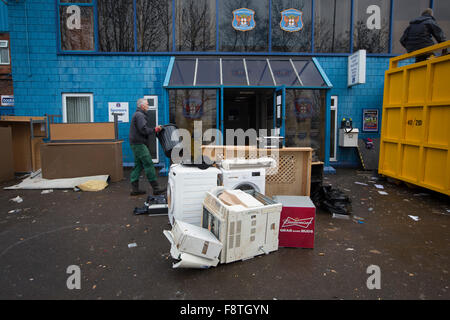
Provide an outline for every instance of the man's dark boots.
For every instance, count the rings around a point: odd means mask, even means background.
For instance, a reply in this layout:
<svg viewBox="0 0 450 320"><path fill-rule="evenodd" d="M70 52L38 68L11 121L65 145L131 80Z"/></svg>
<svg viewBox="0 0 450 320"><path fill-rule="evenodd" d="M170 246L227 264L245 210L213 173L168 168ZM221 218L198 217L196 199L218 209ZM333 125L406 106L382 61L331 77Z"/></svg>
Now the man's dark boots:
<svg viewBox="0 0 450 320"><path fill-rule="evenodd" d="M152 187L153 191L153 195L160 195L166 192L166 190L161 188L161 187L156 180L155 181L151 181L150 183Z"/></svg>
<svg viewBox="0 0 450 320"><path fill-rule="evenodd" d="M132 196L134 196L146 194L146 191L142 190L139 189L139 181L131 182L132 190L130 194Z"/></svg>

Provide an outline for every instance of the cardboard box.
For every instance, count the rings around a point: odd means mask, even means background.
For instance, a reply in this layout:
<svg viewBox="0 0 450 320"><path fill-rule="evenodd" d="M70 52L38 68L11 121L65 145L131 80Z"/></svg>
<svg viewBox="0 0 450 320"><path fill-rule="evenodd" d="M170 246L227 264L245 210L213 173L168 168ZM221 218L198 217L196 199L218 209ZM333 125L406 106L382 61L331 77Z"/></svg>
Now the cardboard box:
<svg viewBox="0 0 450 320"><path fill-rule="evenodd" d="M207 229L181 221L175 219L175 222L172 231L174 241L177 249L181 252L192 254L201 257L209 259L217 259L219 256L223 246L221 242Z"/></svg>
<svg viewBox="0 0 450 320"><path fill-rule="evenodd" d="M314 248L315 215L316 209L310 198L306 196L275 196L274 200L281 203L283 205L280 218L279 241L279 247L291 247Z"/></svg>

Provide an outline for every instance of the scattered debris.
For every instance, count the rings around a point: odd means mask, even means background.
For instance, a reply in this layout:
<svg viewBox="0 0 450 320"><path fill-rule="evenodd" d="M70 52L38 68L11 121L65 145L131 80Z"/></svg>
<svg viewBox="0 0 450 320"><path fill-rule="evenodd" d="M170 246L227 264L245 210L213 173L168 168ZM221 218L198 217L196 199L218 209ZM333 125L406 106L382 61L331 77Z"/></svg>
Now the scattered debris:
<svg viewBox="0 0 450 320"><path fill-rule="evenodd" d="M384 189L383 185L375 184L374 186L379 189Z"/></svg>
<svg viewBox="0 0 450 320"><path fill-rule="evenodd" d="M341 219L348 220L350 219L349 215L346 215L333 213L332 216L332 218Z"/></svg>
<svg viewBox="0 0 450 320"><path fill-rule="evenodd" d="M356 216L351 217L353 218L352 220L356 223L363 224L365 223L364 220L365 219L360 217Z"/></svg>
<svg viewBox="0 0 450 320"><path fill-rule="evenodd" d="M323 209L333 214L344 215L350 214L351 210L351 199L345 194L341 190L334 188L331 186L321 186L312 192L311 199L316 207Z"/></svg>
<svg viewBox="0 0 450 320"><path fill-rule="evenodd" d="M388 195L388 193L384 191L378 191L379 194L384 195Z"/></svg>
<svg viewBox="0 0 450 320"><path fill-rule="evenodd" d="M354 251L354 248L348 248L344 251Z"/></svg>
<svg viewBox="0 0 450 320"><path fill-rule="evenodd" d="M374 249L369 251L371 253L377 254L381 254L381 252L377 250Z"/></svg>
<svg viewBox="0 0 450 320"><path fill-rule="evenodd" d="M76 186L78 188L82 190L83 191L91 191L93 192L102 190L108 186L108 184L106 181L102 180L89 180L85 182Z"/></svg>
<svg viewBox="0 0 450 320"><path fill-rule="evenodd" d="M130 243L129 245L128 243L128 248L138 247L137 246L137 244L135 243Z"/></svg>
<svg viewBox="0 0 450 320"><path fill-rule="evenodd" d="M429 196L429 194L427 193L416 193L418 194L414 194L414 196Z"/></svg>
<svg viewBox="0 0 450 320"><path fill-rule="evenodd" d="M40 193L43 194L48 194L53 192L53 189L46 189L48 190L44 190Z"/></svg>
<svg viewBox="0 0 450 320"><path fill-rule="evenodd" d="M13 202L19 203L23 202L23 199L19 196L16 197L9 200L11 201L15 201Z"/></svg>
<svg viewBox="0 0 450 320"><path fill-rule="evenodd" d="M356 184L361 185L368 186L368 184L359 182L353 182Z"/></svg>
<svg viewBox="0 0 450 320"><path fill-rule="evenodd" d="M415 221L419 221L421 219L417 216L409 215L408 216Z"/></svg>
<svg viewBox="0 0 450 320"><path fill-rule="evenodd" d="M8 211L8 213L18 213L22 211L22 209L15 209Z"/></svg>

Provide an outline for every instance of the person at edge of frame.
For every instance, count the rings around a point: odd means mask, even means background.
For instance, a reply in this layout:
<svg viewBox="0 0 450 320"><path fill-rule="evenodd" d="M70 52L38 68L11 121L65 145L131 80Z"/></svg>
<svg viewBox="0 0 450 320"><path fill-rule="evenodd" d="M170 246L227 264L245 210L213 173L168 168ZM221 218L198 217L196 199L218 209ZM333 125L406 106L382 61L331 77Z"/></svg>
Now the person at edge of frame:
<svg viewBox="0 0 450 320"><path fill-rule="evenodd" d="M433 9L428 8L423 11L420 17L413 19L405 30L400 40L401 45L406 49L408 53L434 45L433 36L439 44L447 40L441 28L437 23L433 15ZM415 59L415 63L427 60L433 53L425 53L427 54L418 55ZM447 47L441 51L443 55L447 54Z"/></svg>

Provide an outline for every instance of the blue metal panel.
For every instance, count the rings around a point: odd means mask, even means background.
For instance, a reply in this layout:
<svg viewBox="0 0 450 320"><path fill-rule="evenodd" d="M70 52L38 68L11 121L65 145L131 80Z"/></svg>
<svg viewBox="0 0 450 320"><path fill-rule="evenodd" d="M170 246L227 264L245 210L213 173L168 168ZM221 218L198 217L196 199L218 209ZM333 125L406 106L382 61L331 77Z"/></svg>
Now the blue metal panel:
<svg viewBox="0 0 450 320"><path fill-rule="evenodd" d="M166 87L169 85L170 78L172 71L175 59L175 57L171 57L167 71L165 76L165 80L163 86Z"/></svg>
<svg viewBox="0 0 450 320"><path fill-rule="evenodd" d="M313 61L315 65L325 82L329 88L333 87L333 86L327 75L316 58L313 57L312 60Z"/></svg>
<svg viewBox="0 0 450 320"><path fill-rule="evenodd" d="M3 1L0 1L0 31L4 32L8 32L9 31L8 20L8 9L6 5Z"/></svg>

